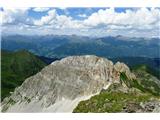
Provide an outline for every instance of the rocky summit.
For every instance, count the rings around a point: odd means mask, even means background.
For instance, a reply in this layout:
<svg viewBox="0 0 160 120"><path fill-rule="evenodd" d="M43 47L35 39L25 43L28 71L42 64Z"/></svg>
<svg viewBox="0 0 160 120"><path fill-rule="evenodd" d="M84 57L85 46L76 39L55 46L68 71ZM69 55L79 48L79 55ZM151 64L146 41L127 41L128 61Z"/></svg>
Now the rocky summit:
<svg viewBox="0 0 160 120"><path fill-rule="evenodd" d="M54 62L44 68L39 72L33 76L26 79L21 86L17 87L13 93L8 97L3 100L2 105L2 111L5 112L72 112L81 101L88 100L93 96L97 95L101 93L101 91L106 90L115 84L121 84L121 91L128 91L128 84L122 82L121 77L122 73L131 81L136 79L136 77L124 63L116 62L118 63L114 64L110 60L92 55L85 55L83 56L75 56L67 57L59 61ZM147 103L145 104L150 106Z"/></svg>

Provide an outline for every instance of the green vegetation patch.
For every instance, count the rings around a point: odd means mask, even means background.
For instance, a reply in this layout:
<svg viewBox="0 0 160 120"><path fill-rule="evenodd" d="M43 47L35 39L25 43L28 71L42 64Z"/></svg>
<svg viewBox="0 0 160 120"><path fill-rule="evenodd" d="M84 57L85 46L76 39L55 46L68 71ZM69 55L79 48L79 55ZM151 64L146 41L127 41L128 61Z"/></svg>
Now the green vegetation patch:
<svg viewBox="0 0 160 120"><path fill-rule="evenodd" d="M148 76L144 77L143 81L138 78L139 79L131 80L129 79L123 71L121 74L120 72L120 83L115 83L110 86L107 90L103 90L99 95L94 96L88 100L82 101L80 102L73 112L76 113L81 113L79 112L86 113L91 112L95 113L100 112L100 113L105 112L111 113L122 112L135 112L138 110L143 109L140 104L143 103L150 101L151 98L159 98L159 86L153 81L149 81L150 77L151 76ZM122 89L124 88L122 84L125 84L128 88L128 90Z"/></svg>
<svg viewBox="0 0 160 120"><path fill-rule="evenodd" d="M153 95L147 94L143 94L143 95L132 93L115 92L111 92L105 91L107 92L103 92L98 95L94 96L90 99L85 101L81 101L78 105L74 110L73 112L76 113L85 113L92 112L94 113L101 112L99 113L104 112L113 113L120 112L124 111L124 110L129 104L133 104L138 106L139 108L140 103L149 101L152 96ZM133 112L135 111L130 111Z"/></svg>
<svg viewBox="0 0 160 120"><path fill-rule="evenodd" d="M131 84L132 80L128 79L128 78L124 72L120 73L120 81L122 85L122 83L126 84L126 86L130 88L131 86Z"/></svg>
<svg viewBox="0 0 160 120"><path fill-rule="evenodd" d="M158 84L156 84L154 80L149 80L154 78L151 77L153 76L149 74L143 71L143 73L141 70L141 73L138 69L137 73L138 71L137 75L137 79L133 80L131 80L127 77L125 73L123 71L120 75L120 81L122 85L122 83L127 84L125 85L129 88L136 88L142 91L143 92L151 93L152 95L159 96L160 94L160 86L159 88Z"/></svg>
<svg viewBox="0 0 160 120"><path fill-rule="evenodd" d="M29 52L24 50L15 52L11 52L3 50L2 49L1 56L2 54L1 59L1 96L2 94L1 98L2 100L6 97L10 95L10 92L13 92L15 88L21 85L25 79L35 74L41 70L42 68L46 66L46 63L45 63L38 58L36 56Z"/></svg>
<svg viewBox="0 0 160 120"><path fill-rule="evenodd" d="M151 73L150 75L149 68L147 66L143 65L139 66L138 66L133 69L134 74L136 75L137 79L133 81L132 86L139 89L144 92L148 92L156 96L160 96L160 88L159 84L156 83L156 82L160 83L159 82L158 78L154 77Z"/></svg>

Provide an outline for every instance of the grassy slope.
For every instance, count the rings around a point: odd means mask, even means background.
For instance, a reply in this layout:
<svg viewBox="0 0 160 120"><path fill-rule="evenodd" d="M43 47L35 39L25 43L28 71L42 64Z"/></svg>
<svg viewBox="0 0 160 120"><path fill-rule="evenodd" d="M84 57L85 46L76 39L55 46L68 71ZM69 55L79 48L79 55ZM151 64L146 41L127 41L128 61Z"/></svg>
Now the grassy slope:
<svg viewBox="0 0 160 120"><path fill-rule="evenodd" d="M160 89L158 85L152 80L151 80L153 76L146 72L144 68L138 67L133 71L139 75L139 76L138 76L136 80L129 80L125 74L126 73L121 73L120 78L121 83L120 84L116 83L111 85L106 91L102 91L99 95L94 96L90 99L85 101L81 101L78 105L74 110L73 112L83 112L81 113L90 112L114 112L124 112L124 111L127 107L127 112L134 112L139 109L142 109L140 105L142 103L147 102L152 98L159 98L160 94ZM126 84L129 89L129 91L127 91L127 93L123 91L122 83ZM140 76L139 74L140 74L142 75ZM148 79L151 78L150 80ZM146 76L147 74L147 78Z"/></svg>
<svg viewBox="0 0 160 120"><path fill-rule="evenodd" d="M142 102L150 101L149 100L151 96L152 95L147 94L141 95L133 93L114 92L109 92L105 91L107 92L103 92L98 95L95 96L90 99L85 101L81 101L77 107L75 108L73 112L84 112L82 113L89 112L96 112L94 113L101 112L111 112L109 113L115 112L119 112L123 111L124 108L131 103L135 104L136 105L140 104ZM129 112L133 112L135 111L131 111Z"/></svg>
<svg viewBox="0 0 160 120"><path fill-rule="evenodd" d="M147 73L156 77L159 79L160 79L160 67L158 66L154 68L154 66L151 66L146 63L147 64L138 64L131 67L132 71L139 72Z"/></svg>
<svg viewBox="0 0 160 120"><path fill-rule="evenodd" d="M1 55L2 55L1 60L1 83L2 87L1 88L2 99L3 101L4 97L8 96L10 92L14 91L15 87L16 87L22 84L23 81L28 77L32 75L33 75L39 71L45 66L46 66L46 63L45 63L32 54L24 50L15 52L11 52L2 50Z"/></svg>
<svg viewBox="0 0 160 120"><path fill-rule="evenodd" d="M143 91L147 91L155 95L158 95L159 97L160 93L160 81L158 77L156 76L155 78L154 74L150 74L153 72L152 69L151 70L148 66L144 65L141 65L134 67L132 70L137 77L139 83L143 88L142 92Z"/></svg>

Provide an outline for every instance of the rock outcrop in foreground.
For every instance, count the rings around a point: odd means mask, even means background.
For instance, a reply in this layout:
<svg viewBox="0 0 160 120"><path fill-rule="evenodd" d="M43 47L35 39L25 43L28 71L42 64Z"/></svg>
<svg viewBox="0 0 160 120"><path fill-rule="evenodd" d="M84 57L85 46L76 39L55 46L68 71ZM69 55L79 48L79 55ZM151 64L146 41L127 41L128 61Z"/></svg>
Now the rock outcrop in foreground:
<svg viewBox="0 0 160 120"><path fill-rule="evenodd" d="M59 61L54 62L43 69L35 75L30 77L24 81L24 83L13 92L10 97L4 99L2 103L2 111L5 112L72 112L76 107L80 101L88 99L95 95L99 94L102 90L106 90L110 85L115 84L119 84L121 83L123 91L128 91L128 85L124 83L123 84L120 77L123 72L130 81L136 79L135 74L131 73L129 69L125 64L118 62L114 64L109 60L95 56L91 55L86 55L84 56L78 56L68 57L63 59Z"/></svg>

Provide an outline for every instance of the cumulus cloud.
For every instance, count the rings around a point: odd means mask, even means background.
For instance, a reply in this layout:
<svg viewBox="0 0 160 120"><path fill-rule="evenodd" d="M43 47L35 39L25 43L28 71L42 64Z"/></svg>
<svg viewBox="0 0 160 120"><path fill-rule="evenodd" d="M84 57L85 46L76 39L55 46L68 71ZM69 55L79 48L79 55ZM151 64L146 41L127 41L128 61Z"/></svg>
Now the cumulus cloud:
<svg viewBox="0 0 160 120"><path fill-rule="evenodd" d="M27 22L29 25L30 21L27 15L28 13L29 8L15 8L17 9L13 8L9 8L11 9L3 9L3 11L1 11L2 21L1 20L2 25L15 24L24 23L25 21L27 25Z"/></svg>
<svg viewBox="0 0 160 120"><path fill-rule="evenodd" d="M80 21L76 20L75 20L71 17L69 17L65 15L58 15L55 9L51 9L53 10L48 11L47 15L42 17L40 18L42 19L36 20L34 21L34 25L41 26L48 25L53 29L58 29L71 28L75 29L78 28L82 28L83 26L83 25Z"/></svg>
<svg viewBox="0 0 160 120"><path fill-rule="evenodd" d="M49 10L51 8L43 7L37 7L33 9L33 11L38 12L44 12Z"/></svg>
<svg viewBox="0 0 160 120"><path fill-rule="evenodd" d="M39 20L35 20L34 23L36 25L43 25L50 24L53 19L55 19L56 15L56 10L54 9L47 12L49 13L45 16L41 17L41 19Z"/></svg>
<svg viewBox="0 0 160 120"><path fill-rule="evenodd" d="M37 12L47 11L46 15L42 15L40 19L36 19L30 16L28 16L28 8L24 9L25 8L22 9L4 9L4 11L1 11L2 17L2 23L5 28L12 29L8 32L11 32L13 27L16 32L16 28L17 26L17 31L25 31L26 28L28 31L28 33L32 33L32 31L36 33L44 33L49 34L56 33L67 34L68 30L68 33L79 34L103 36L106 35L118 35L118 34L131 36L129 35L140 36L140 35L144 36L148 34L148 36L158 36L159 32L158 32L160 24L160 9L154 8L142 8L134 10L128 9L124 12L117 12L114 8L100 9L96 12L92 13L90 16L86 16L86 13L82 14L76 15L85 19L79 19L75 18L70 15L66 14L58 14L56 10L56 7L55 9L51 8L37 8L31 9ZM20 26L22 27L18 26L17 25L22 25ZM14 27L12 26L15 25Z"/></svg>
<svg viewBox="0 0 160 120"><path fill-rule="evenodd" d="M126 10L125 14L124 12L120 13L114 12L116 11L112 8L104 10L100 10L97 12L92 14L92 15L87 18L89 19L84 20L84 24L93 27L95 27L102 24L103 25L113 25L111 26L115 28L121 26L128 28L126 27L141 28L143 29L148 28L152 28L153 24L157 24L155 23L159 22L159 18L160 10L152 8L153 9L149 10L147 8L143 8L136 10L138 11Z"/></svg>

